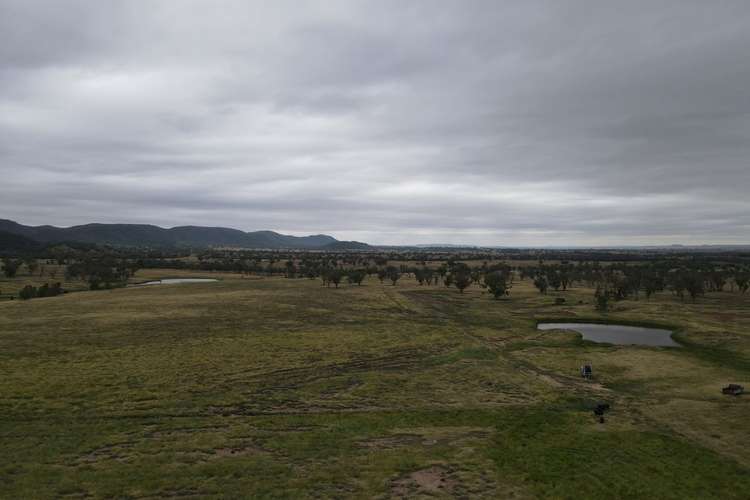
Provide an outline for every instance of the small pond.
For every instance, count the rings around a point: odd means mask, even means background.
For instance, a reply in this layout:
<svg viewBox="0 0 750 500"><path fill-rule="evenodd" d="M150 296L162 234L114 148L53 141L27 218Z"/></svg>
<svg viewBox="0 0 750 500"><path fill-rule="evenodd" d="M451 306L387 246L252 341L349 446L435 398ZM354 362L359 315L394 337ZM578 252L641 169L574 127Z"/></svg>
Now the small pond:
<svg viewBox="0 0 750 500"><path fill-rule="evenodd" d="M609 324L581 323L553 323L539 323L536 327L540 330L570 330L580 333L585 340L602 343L607 343L623 345L638 345L657 346L680 347L680 345L671 338L672 331L664 329L651 328Z"/></svg>
<svg viewBox="0 0 750 500"><path fill-rule="evenodd" d="M217 282L217 279L209 278L171 278L169 279L165 279L149 281L132 285L133 286L145 286L156 285L169 284L192 283L196 283Z"/></svg>

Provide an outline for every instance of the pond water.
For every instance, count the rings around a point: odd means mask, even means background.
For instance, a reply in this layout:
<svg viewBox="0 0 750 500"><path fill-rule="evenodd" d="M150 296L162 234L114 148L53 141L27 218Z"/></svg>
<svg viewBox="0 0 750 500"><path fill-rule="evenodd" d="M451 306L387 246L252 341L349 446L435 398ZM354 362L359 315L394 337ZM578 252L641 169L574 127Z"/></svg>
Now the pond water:
<svg viewBox="0 0 750 500"><path fill-rule="evenodd" d="M576 331L582 335L584 339L595 342L625 345L636 345L659 346L680 347L680 345L671 338L671 330L610 324L580 323L539 323L536 327L540 330L554 330L559 329Z"/></svg>
<svg viewBox="0 0 750 500"><path fill-rule="evenodd" d="M150 281L133 285L134 286L145 286L156 285L169 284L190 283L194 283L217 282L219 279L207 278L169 278L171 279L166 279Z"/></svg>

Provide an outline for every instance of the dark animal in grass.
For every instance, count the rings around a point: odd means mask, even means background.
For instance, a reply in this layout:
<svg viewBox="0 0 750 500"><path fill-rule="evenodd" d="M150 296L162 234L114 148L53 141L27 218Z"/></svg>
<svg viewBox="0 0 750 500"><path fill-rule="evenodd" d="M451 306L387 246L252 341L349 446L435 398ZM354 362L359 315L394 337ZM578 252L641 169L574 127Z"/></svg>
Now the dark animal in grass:
<svg viewBox="0 0 750 500"><path fill-rule="evenodd" d="M595 407L594 412L597 416L603 415L605 412L610 410L610 405L607 403L600 403Z"/></svg>

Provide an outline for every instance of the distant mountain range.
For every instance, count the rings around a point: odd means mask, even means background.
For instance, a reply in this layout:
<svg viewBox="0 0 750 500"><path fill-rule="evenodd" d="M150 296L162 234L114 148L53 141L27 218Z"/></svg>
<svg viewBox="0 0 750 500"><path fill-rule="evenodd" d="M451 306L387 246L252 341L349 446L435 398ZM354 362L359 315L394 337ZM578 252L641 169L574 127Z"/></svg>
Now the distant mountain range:
<svg viewBox="0 0 750 500"><path fill-rule="evenodd" d="M321 234L300 237L280 234L272 231L262 231L246 232L236 229L217 227L181 226L167 229L152 225L132 224L89 224L63 228L46 225L42 226L26 226L10 220L0 219L0 242L8 241L17 246L29 245L29 241L39 243L76 242L125 246L180 246L203 247L218 246L247 248L345 250L371 248L366 243L350 241L340 241L331 236Z"/></svg>

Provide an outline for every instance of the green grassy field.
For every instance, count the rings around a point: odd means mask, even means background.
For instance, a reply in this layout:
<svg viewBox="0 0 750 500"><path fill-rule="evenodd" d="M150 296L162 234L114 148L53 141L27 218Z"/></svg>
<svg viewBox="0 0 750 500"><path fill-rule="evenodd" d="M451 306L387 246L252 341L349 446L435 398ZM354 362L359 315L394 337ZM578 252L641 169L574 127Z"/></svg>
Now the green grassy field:
<svg viewBox="0 0 750 500"><path fill-rule="evenodd" d="M584 342L573 332L537 332L536 320L570 318L603 319L592 307L592 290L576 288L561 294L540 295L527 283L516 283L509 300L494 301L473 286L463 294L444 287L421 287L405 278L394 288L369 278L362 287L321 288L320 281L225 276L222 282L74 293L54 298L0 303L0 498L103 497L130 498L176 497L373 498L403 497L572 498L747 498L750 490L750 397L722 396L720 387L733 381L750 387L750 294L712 293L695 303L683 303L666 293L649 300L618 302L606 319L663 325L677 329L684 348L617 347ZM595 403L607 401L613 406L604 425L590 412ZM578 365L591 360L596 378L589 383L578 376ZM139 272L137 280L180 275L177 271ZM554 296L566 297L566 305L554 306Z"/></svg>

